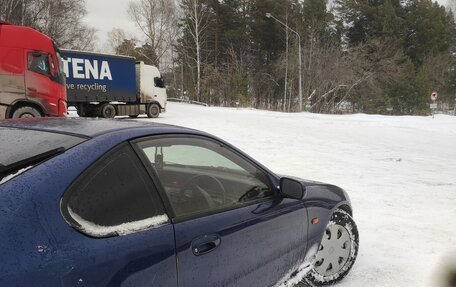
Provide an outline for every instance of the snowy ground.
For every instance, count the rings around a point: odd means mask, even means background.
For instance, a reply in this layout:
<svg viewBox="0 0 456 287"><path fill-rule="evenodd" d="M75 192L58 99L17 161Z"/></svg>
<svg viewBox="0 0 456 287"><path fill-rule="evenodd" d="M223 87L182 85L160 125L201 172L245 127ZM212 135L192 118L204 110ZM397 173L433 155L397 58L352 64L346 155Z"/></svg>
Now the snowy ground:
<svg viewBox="0 0 456 287"><path fill-rule="evenodd" d="M456 117L439 115L434 120L430 117L400 117L369 115L324 115L304 113L292 114L245 109L215 108L168 102L168 110L157 119L141 118L141 120L175 124L207 131L229 141L278 173L336 184L347 190L354 206L354 216L360 232L360 249L357 261L349 275L339 286L407 286L439 286L432 281L448 262L445 258L450 254L456 254L456 160Z"/></svg>

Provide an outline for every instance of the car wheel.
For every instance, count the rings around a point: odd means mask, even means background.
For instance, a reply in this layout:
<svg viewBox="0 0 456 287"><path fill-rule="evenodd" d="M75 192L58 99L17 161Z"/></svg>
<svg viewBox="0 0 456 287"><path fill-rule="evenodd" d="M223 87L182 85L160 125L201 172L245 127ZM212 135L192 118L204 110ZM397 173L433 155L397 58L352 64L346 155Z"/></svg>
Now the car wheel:
<svg viewBox="0 0 456 287"><path fill-rule="evenodd" d="M116 111L114 106L110 104L104 104L101 109L100 112L100 116L104 118L114 118L116 115Z"/></svg>
<svg viewBox="0 0 456 287"><path fill-rule="evenodd" d="M160 112L160 108L158 104L152 103L153 104L149 104L147 110L147 116L150 118L157 118L159 116Z"/></svg>
<svg viewBox="0 0 456 287"><path fill-rule="evenodd" d="M316 286L332 285L342 280L348 273L356 260L359 244L359 236L356 224L350 215L346 212L342 210L336 210L333 214L327 226L318 250L312 263L312 268L306 279Z"/></svg>
<svg viewBox="0 0 456 287"><path fill-rule="evenodd" d="M29 118L42 117L42 114L35 108L28 106L24 106L26 107L21 107L15 110L12 116L12 118Z"/></svg>

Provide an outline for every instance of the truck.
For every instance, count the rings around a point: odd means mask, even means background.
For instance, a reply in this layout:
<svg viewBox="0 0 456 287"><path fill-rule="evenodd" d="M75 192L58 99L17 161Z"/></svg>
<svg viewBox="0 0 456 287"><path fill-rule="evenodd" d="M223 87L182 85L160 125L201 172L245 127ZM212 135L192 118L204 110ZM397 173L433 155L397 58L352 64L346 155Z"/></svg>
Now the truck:
<svg viewBox="0 0 456 287"><path fill-rule="evenodd" d="M0 20L0 119L11 118L24 118L49 116L64 117L67 112L66 100L65 77L63 73L63 62L57 45L50 37L32 28L14 25Z"/></svg>
<svg viewBox="0 0 456 287"><path fill-rule="evenodd" d="M163 79L157 67L138 62L133 57L71 50L61 50L64 57L64 72L66 76L66 83L68 106L75 106L79 117L95 117L112 118L116 116L125 116L136 117L141 114L147 114L148 117L155 118L161 113L166 111L167 94Z"/></svg>

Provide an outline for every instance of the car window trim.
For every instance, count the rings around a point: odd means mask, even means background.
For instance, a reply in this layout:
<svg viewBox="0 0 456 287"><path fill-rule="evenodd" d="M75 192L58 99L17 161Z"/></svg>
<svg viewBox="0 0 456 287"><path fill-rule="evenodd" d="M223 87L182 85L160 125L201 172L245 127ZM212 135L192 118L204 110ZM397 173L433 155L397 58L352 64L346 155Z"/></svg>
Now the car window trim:
<svg viewBox="0 0 456 287"><path fill-rule="evenodd" d="M138 151L139 148L130 141L129 140L128 144L137 158L141 168L144 170L149 177L151 183L155 189L155 190L158 194L158 198L160 198L160 202L163 209L170 220L174 216L174 212L173 212L169 202L168 202L166 196L164 199L162 192L162 188L161 184L157 185L157 183L153 176L151 176L151 171L150 173L149 167L145 162L141 155Z"/></svg>
<svg viewBox="0 0 456 287"><path fill-rule="evenodd" d="M135 140L130 140L129 144L133 149L135 153L140 160L143 166L145 167L146 171L157 190L162 203L164 207L165 211L172 222L176 216L169 201L164 188L161 183L161 182L158 178L158 176L153 169L151 164L149 160L143 151L138 147L137 143L143 141L140 139L133 139Z"/></svg>
<svg viewBox="0 0 456 287"><path fill-rule="evenodd" d="M249 158L238 152L230 146L216 139L202 135L189 134L185 133L181 133L177 134L165 134L148 136L130 140L130 143L136 153L143 163L152 180L157 188L158 192L161 197L165 205L165 208L170 219L173 224L203 217L228 211L247 207L253 205L276 200L281 197L277 194L277 189L271 179L271 175L263 168L254 162ZM235 205L226 207L192 214L183 216L176 216L163 186L158 176L154 170L150 161L142 150L138 145L138 143L158 139L162 139L164 138L193 138L207 140L222 146L238 156L262 172L267 180L268 186L272 191L273 195L269 197L261 198L246 202L241 205Z"/></svg>

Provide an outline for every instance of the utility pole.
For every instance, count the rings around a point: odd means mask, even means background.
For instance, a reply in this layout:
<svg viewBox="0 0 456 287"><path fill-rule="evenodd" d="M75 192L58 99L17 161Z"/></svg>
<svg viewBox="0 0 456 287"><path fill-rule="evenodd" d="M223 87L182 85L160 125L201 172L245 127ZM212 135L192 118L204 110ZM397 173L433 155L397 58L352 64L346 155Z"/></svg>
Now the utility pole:
<svg viewBox="0 0 456 287"><path fill-rule="evenodd" d="M286 30L286 49L285 72L284 89L283 108L283 112L286 112L286 101L287 95L288 89L287 91L288 77L288 57L289 47L288 43L289 39L289 33L287 28ZM287 11L286 22L287 24L288 22L288 13Z"/></svg>
<svg viewBox="0 0 456 287"><path fill-rule="evenodd" d="M278 22L291 31L297 35L298 41L298 54L299 84L299 107L298 111L301 112L302 110L302 103L303 99L302 88L302 72L301 45L301 38L299 33L291 28L287 25L275 17L270 13L266 13L265 15L267 18L271 18Z"/></svg>
<svg viewBox="0 0 456 287"><path fill-rule="evenodd" d="M184 62L182 59L181 68L181 98L184 99Z"/></svg>

